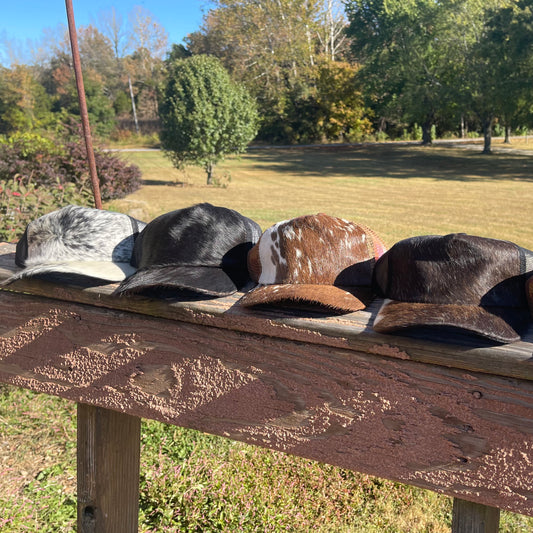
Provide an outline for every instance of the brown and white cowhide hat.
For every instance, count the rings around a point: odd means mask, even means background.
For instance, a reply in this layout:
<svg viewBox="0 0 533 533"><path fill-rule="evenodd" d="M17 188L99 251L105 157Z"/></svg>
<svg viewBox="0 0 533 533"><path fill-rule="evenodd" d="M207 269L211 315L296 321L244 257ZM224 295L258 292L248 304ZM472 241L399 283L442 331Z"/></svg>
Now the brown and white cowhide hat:
<svg viewBox="0 0 533 533"><path fill-rule="evenodd" d="M248 255L248 266L251 278L260 285L241 297L240 304L246 306L277 303L302 303L316 305L340 312L350 312L364 309L371 296L371 284L373 265L386 249L381 239L371 230L361 225L321 213L316 215L303 216L278 223L266 230Z"/></svg>
<svg viewBox="0 0 533 533"><path fill-rule="evenodd" d="M136 270L130 263L136 237L146 224L125 214L80 206L70 205L44 215L30 222L21 238L17 243L15 261L18 266L23 268L8 279L4 284L9 284L21 278L33 277L58 282L79 284L83 286L122 281Z"/></svg>
<svg viewBox="0 0 533 533"><path fill-rule="evenodd" d="M530 322L525 286L527 273L533 271L533 253L511 242L463 234L451 234L443 236L418 236L398 242L379 259L374 270L374 287L377 293L386 299L374 321L373 327L376 331L385 333L416 327L446 327L466 331L500 343L507 343L517 341Z"/></svg>

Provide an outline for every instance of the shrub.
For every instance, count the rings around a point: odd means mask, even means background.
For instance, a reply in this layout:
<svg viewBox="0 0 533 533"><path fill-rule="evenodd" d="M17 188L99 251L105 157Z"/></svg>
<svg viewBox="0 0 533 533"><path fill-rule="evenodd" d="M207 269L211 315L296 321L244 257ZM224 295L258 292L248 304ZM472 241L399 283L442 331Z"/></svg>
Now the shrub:
<svg viewBox="0 0 533 533"><path fill-rule="evenodd" d="M94 151L102 201L121 198L137 190L141 184L141 170L135 165L129 164L112 153L99 150ZM85 145L77 140L65 143L65 154L62 159L62 168L71 181L79 183L89 179Z"/></svg>
<svg viewBox="0 0 533 533"><path fill-rule="evenodd" d="M34 133L16 133L0 142L0 240L12 241L20 237L29 221L42 215L68 204L87 205L94 205L84 144L79 140L58 143ZM137 166L128 164L111 153L95 150L95 156L100 185L102 200L107 200L120 198L139 188L141 181L141 172Z"/></svg>
<svg viewBox="0 0 533 533"><path fill-rule="evenodd" d="M78 190L82 190L89 181L89 172L85 144L79 139L58 143L34 133L18 133L0 142L0 179L7 180L17 176L25 183L33 182L38 186L44 186L55 187L58 181L64 186L72 182ZM128 164L114 154L96 149L94 150L102 200L107 200L120 198L138 189L141 184L141 172L137 166Z"/></svg>
<svg viewBox="0 0 533 533"><path fill-rule="evenodd" d="M57 163L57 159L62 157L62 152L60 147L51 141L34 133L18 133L0 142L0 180L10 180L16 176L26 182L32 181L37 184L46 184L53 183L56 178L61 178Z"/></svg>
<svg viewBox="0 0 533 533"><path fill-rule="evenodd" d="M208 185L213 181L213 167L227 155L244 152L248 144L257 134L258 118L256 104L244 86L233 82L228 72L217 57L199 55L184 59L180 59L168 64L168 77L159 108L162 124L161 143L166 155L170 158L176 168L182 169L185 164L203 165L206 171Z"/></svg>
<svg viewBox="0 0 533 533"><path fill-rule="evenodd" d="M75 184L69 183L64 186L57 180L54 187L47 187L39 186L30 180L25 183L20 175L16 175L10 180L0 180L0 241L12 242L19 239L30 221L55 209L69 204L88 205L92 197L92 193L88 187L77 188Z"/></svg>

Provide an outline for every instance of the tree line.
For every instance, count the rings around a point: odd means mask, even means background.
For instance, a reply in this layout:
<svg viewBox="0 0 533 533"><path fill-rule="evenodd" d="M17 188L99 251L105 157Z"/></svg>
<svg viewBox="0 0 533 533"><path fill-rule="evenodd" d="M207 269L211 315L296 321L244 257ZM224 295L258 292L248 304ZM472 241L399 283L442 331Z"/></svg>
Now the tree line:
<svg viewBox="0 0 533 533"><path fill-rule="evenodd" d="M422 126L424 142L430 142L432 126L442 133L456 130L459 123L464 131L468 124L482 131L485 138L485 152L490 151L491 134L495 125L508 137L512 128L529 127L532 120L533 17L531 0L352 0L347 3L347 12L350 22L348 32L352 39L351 49L354 57L362 66L360 73L366 80L366 95L377 98L372 107L382 123L417 123Z"/></svg>
<svg viewBox="0 0 533 533"><path fill-rule="evenodd" d="M93 127L99 135L108 135L129 120L142 130L144 121L158 121L161 97L174 63L190 56L209 55L218 58L235 83L242 84L256 101L260 120L256 140L272 143L300 143L322 141L354 141L371 138L415 138L429 144L436 135L467 135L469 131L485 134L485 151L490 151L492 131L508 134L531 126L533 116L531 101L533 66L533 0L328 0L213 0L200 28L185 38L185 45L170 44L164 27L144 8L136 8L125 20L114 10L100 14L96 23L78 29L89 111ZM67 37L60 37L31 63L20 63L0 68L0 133L33 128L53 128L78 111Z"/></svg>
<svg viewBox="0 0 533 533"><path fill-rule="evenodd" d="M125 18L113 8L98 15L97 23L77 28L88 108L91 124L97 135L106 136L114 130L121 119L154 120L158 118L158 89L163 80L163 65L168 49L168 33L147 9L137 6ZM18 60L16 53L5 54L14 58L10 67L0 66L0 133L6 134L31 129L57 129L70 117L79 114L75 82L67 27L62 25L53 32L46 30L42 42L34 43L31 52L33 60L24 62ZM16 48L12 43L4 42L4 50Z"/></svg>

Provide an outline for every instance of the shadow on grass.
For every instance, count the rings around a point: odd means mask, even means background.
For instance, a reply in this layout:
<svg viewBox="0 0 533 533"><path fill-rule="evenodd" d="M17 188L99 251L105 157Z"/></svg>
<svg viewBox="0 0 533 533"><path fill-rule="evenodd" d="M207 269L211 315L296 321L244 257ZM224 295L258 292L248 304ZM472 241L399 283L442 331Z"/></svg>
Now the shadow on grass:
<svg viewBox="0 0 533 533"><path fill-rule="evenodd" d="M270 165L277 172L316 177L377 178L382 177L402 179L415 178L456 181L505 180L533 181L533 156L521 154L497 153L484 155L479 152L456 148L437 146L425 148L419 146L363 145L346 147L317 147L268 149L249 151L246 157L247 163L260 170Z"/></svg>
<svg viewBox="0 0 533 533"><path fill-rule="evenodd" d="M157 186L157 185L177 187L186 187L190 186L190 183L183 181L168 179L170 180L161 180L149 178L142 178L143 185L150 185Z"/></svg>

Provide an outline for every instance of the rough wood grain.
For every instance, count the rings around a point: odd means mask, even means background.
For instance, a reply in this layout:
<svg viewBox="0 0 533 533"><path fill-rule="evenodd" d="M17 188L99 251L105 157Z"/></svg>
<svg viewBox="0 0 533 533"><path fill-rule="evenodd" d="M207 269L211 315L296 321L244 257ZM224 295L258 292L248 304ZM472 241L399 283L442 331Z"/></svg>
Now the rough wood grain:
<svg viewBox="0 0 533 533"><path fill-rule="evenodd" d="M533 382L525 380L413 361L409 356L381 354L364 343L346 342L341 346L306 341L306 337L294 339L241 331L185 321L156 318L139 314L0 291L0 381L132 415L189 427L355 470L419 486L464 499L533 516Z"/></svg>
<svg viewBox="0 0 533 533"><path fill-rule="evenodd" d="M522 341L498 347L473 336L452 336L448 333L426 332L415 336L382 335L375 333L370 327L381 303L378 299L365 311L338 316L309 311L298 311L278 308L248 309L238 305L240 293L221 299L188 301L153 299L138 296L116 297L112 295L113 285L84 289L29 279L23 279L9 286L9 290L53 298L63 301L83 303L105 308L129 311L155 317L281 338L334 347L350 349L354 347L365 352L395 359L403 359L510 377L533 380L533 325ZM14 261L14 244L0 243L0 282L17 270Z"/></svg>
<svg viewBox="0 0 533 533"><path fill-rule="evenodd" d="M500 510L496 508L486 506L458 499L454 499L453 510L452 533L498 533L499 527Z"/></svg>
<svg viewBox="0 0 533 533"><path fill-rule="evenodd" d="M139 495L140 435L140 418L110 410L78 403L77 430L77 451L78 533L135 533L138 529Z"/></svg>

